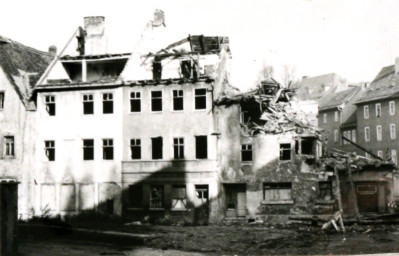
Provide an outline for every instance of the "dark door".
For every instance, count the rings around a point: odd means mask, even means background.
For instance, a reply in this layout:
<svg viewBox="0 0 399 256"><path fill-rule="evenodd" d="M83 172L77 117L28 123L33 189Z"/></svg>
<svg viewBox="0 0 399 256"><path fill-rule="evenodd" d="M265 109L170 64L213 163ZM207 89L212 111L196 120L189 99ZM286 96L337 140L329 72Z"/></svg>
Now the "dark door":
<svg viewBox="0 0 399 256"><path fill-rule="evenodd" d="M228 217L232 217L245 216L246 214L246 188L245 184L225 184L226 206L226 216Z"/></svg>
<svg viewBox="0 0 399 256"><path fill-rule="evenodd" d="M358 203L359 211L362 212L378 212L378 184L374 183L358 183L357 185L356 183L356 188Z"/></svg>

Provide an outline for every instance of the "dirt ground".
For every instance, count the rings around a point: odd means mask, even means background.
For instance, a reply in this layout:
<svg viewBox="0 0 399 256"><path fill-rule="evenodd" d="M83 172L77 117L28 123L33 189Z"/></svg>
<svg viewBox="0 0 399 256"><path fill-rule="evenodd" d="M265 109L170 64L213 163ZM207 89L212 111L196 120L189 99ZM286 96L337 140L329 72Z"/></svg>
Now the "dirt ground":
<svg viewBox="0 0 399 256"><path fill-rule="evenodd" d="M399 253L399 226L380 225L376 226L357 226L347 227L348 231L344 234L331 230L326 232L317 227L298 226L294 227L258 226L251 225L233 226L166 226L144 225L113 226L112 230L120 231L138 234L153 234L156 238L148 239L140 246L129 244L120 245L94 244L69 241L70 245L77 250L73 255L152 255L204 255L337 255L344 254ZM29 254L27 247L39 244L31 240L21 242L22 255L52 255L50 254ZM79 248L83 251L85 245L87 249L86 253L79 254ZM110 250L122 253L118 254L106 253ZM102 228L110 230L109 226L103 224ZM64 254L59 253L58 255L71 255L71 252ZM63 240L53 239L58 243ZM52 243L42 243L47 245Z"/></svg>

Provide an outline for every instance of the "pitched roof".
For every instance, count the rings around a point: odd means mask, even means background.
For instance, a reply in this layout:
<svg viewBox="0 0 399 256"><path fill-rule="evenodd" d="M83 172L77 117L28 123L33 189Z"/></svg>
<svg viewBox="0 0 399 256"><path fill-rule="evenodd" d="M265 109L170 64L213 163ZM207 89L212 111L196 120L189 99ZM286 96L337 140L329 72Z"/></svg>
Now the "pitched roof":
<svg viewBox="0 0 399 256"><path fill-rule="evenodd" d="M319 106L319 110L324 110L337 107L341 105L342 104L346 103L351 100L353 96L357 94L361 89L360 85L359 87L356 87L346 90L335 93L328 94L318 100Z"/></svg>
<svg viewBox="0 0 399 256"><path fill-rule="evenodd" d="M395 73L395 65L390 65L392 66L383 67L376 77L372 82L369 87L362 96L355 104L359 103L372 101L380 99L399 97L399 74Z"/></svg>
<svg viewBox="0 0 399 256"><path fill-rule="evenodd" d="M31 90L45 70L53 58L51 54L37 50L2 36L0 36L0 66L18 95L25 107L29 109L32 107L30 102ZM25 79L27 77L30 79Z"/></svg>

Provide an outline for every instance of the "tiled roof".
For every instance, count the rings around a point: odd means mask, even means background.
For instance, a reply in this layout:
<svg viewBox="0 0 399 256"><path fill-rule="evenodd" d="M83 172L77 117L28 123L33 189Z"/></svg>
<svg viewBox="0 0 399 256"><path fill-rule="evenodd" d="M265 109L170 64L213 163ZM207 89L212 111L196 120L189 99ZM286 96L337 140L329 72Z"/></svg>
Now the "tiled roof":
<svg viewBox="0 0 399 256"><path fill-rule="evenodd" d="M26 46L2 36L0 36L0 66L17 93L25 107L30 108L30 98L31 90L45 70L53 58L51 54L37 50L33 48ZM24 75L29 77L29 84L23 79Z"/></svg>
<svg viewBox="0 0 399 256"><path fill-rule="evenodd" d="M332 108L337 107L342 104L346 103L355 95L361 90L361 86L357 87L335 93L328 94L318 100L319 106L319 110L329 109Z"/></svg>

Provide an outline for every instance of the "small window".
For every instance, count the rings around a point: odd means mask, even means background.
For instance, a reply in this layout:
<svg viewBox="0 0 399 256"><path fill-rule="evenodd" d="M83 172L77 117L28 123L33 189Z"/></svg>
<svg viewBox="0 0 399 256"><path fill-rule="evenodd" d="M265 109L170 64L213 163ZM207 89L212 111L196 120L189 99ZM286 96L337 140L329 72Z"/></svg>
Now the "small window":
<svg viewBox="0 0 399 256"><path fill-rule="evenodd" d="M390 138L392 139L396 139L396 125L394 124L390 124Z"/></svg>
<svg viewBox="0 0 399 256"><path fill-rule="evenodd" d="M48 112L49 116L55 116L56 112L55 96L51 95L47 95L46 97L45 95L45 99L46 111Z"/></svg>
<svg viewBox="0 0 399 256"><path fill-rule="evenodd" d="M162 111L162 91L152 91L151 94L151 111L155 112L159 112Z"/></svg>
<svg viewBox="0 0 399 256"><path fill-rule="evenodd" d="M139 92L131 92L130 95L130 112L141 112L141 93Z"/></svg>
<svg viewBox="0 0 399 256"><path fill-rule="evenodd" d="M376 111L376 117L381 117L382 113L381 112L381 105L382 104L378 103L375 105Z"/></svg>
<svg viewBox="0 0 399 256"><path fill-rule="evenodd" d="M153 185L152 187L151 185L150 202L150 208L163 208L164 206L163 202L164 194L164 189L163 185Z"/></svg>
<svg viewBox="0 0 399 256"><path fill-rule="evenodd" d="M206 93L207 89L195 89L195 109L198 110L202 109L206 109Z"/></svg>
<svg viewBox="0 0 399 256"><path fill-rule="evenodd" d="M377 125L379 126L376 126L377 140L378 141L382 141L382 129L381 125Z"/></svg>
<svg viewBox="0 0 399 256"><path fill-rule="evenodd" d="M364 113L364 119L368 119L369 117L369 106L367 105L363 107Z"/></svg>
<svg viewBox="0 0 399 256"><path fill-rule="evenodd" d="M174 111L178 111L183 110L184 106L183 90L173 90L173 109Z"/></svg>
<svg viewBox="0 0 399 256"><path fill-rule="evenodd" d="M284 143L280 144L280 160L291 160L291 144L289 143Z"/></svg>
<svg viewBox="0 0 399 256"><path fill-rule="evenodd" d="M45 154L49 162L50 161L55 161L55 141L45 141Z"/></svg>
<svg viewBox="0 0 399 256"><path fill-rule="evenodd" d="M396 149L392 149L391 152L391 157L392 161L396 166L397 162L397 153Z"/></svg>
<svg viewBox="0 0 399 256"><path fill-rule="evenodd" d="M356 130L352 130L352 141L356 143Z"/></svg>
<svg viewBox="0 0 399 256"><path fill-rule="evenodd" d="M7 157L14 157L15 155L14 140L14 136L5 136L4 139L4 156Z"/></svg>
<svg viewBox="0 0 399 256"><path fill-rule="evenodd" d="M162 159L163 157L163 138L161 137L157 137L155 138L151 138L152 142L152 159L156 160L157 159Z"/></svg>
<svg viewBox="0 0 399 256"><path fill-rule="evenodd" d="M389 111L390 115L395 115L395 102L393 101L389 101Z"/></svg>
<svg viewBox="0 0 399 256"><path fill-rule="evenodd" d="M182 60L180 64L181 71L182 77L187 79L192 78L192 64L191 60Z"/></svg>
<svg viewBox="0 0 399 256"><path fill-rule="evenodd" d="M321 181L319 182L318 183L319 193L318 198L322 200L332 200L333 196L332 183L331 181Z"/></svg>
<svg viewBox="0 0 399 256"><path fill-rule="evenodd" d="M337 143L338 142L339 134L338 130L334 130L334 142Z"/></svg>
<svg viewBox="0 0 399 256"><path fill-rule="evenodd" d="M252 149L252 145L250 144L244 144L242 145L241 154L241 161L244 162L251 162L253 160L253 156L252 153L253 153Z"/></svg>
<svg viewBox="0 0 399 256"><path fill-rule="evenodd" d="M208 151L207 144L207 136L196 136L196 158L199 159L207 159L207 149Z"/></svg>
<svg viewBox="0 0 399 256"><path fill-rule="evenodd" d="M128 202L129 208L142 208L143 206L143 191L142 184L136 184L132 185L129 185L128 193L129 195Z"/></svg>
<svg viewBox="0 0 399 256"><path fill-rule="evenodd" d="M156 80L161 80L162 78L162 63L159 61L154 61L153 64L153 79Z"/></svg>
<svg viewBox="0 0 399 256"><path fill-rule="evenodd" d="M187 207L186 188L186 186L184 185L173 185L172 190L172 209L186 209Z"/></svg>
<svg viewBox="0 0 399 256"><path fill-rule="evenodd" d="M83 142L83 160L93 160L94 158L94 140L92 139L84 139Z"/></svg>
<svg viewBox="0 0 399 256"><path fill-rule="evenodd" d="M112 114L113 112L113 94L111 93L104 93L103 96L103 113L106 114Z"/></svg>
<svg viewBox="0 0 399 256"><path fill-rule="evenodd" d="M141 159L141 140L139 139L131 139L130 141L131 155L131 159Z"/></svg>
<svg viewBox="0 0 399 256"><path fill-rule="evenodd" d="M336 111L334 113L334 121L337 122L338 122L339 118L339 113L340 112Z"/></svg>
<svg viewBox="0 0 399 256"><path fill-rule="evenodd" d="M94 105L93 94L84 94L83 97L83 114L87 115L92 114L94 114Z"/></svg>
<svg viewBox="0 0 399 256"><path fill-rule="evenodd" d="M208 202L209 196L209 189L208 185L195 185L197 199L201 200L203 204L206 204Z"/></svg>
<svg viewBox="0 0 399 256"><path fill-rule="evenodd" d="M382 150L378 150L377 153L378 157L383 158L383 151Z"/></svg>
<svg viewBox="0 0 399 256"><path fill-rule="evenodd" d="M368 142L370 141L370 131L369 127L365 127L364 129L365 137L365 141Z"/></svg>
<svg viewBox="0 0 399 256"><path fill-rule="evenodd" d="M4 91L0 91L0 111L4 109L5 94L5 93Z"/></svg>
<svg viewBox="0 0 399 256"><path fill-rule="evenodd" d="M263 189L264 187L264 200L268 202L291 202L292 200L292 187L291 183L287 182L285 183L265 183Z"/></svg>
<svg viewBox="0 0 399 256"><path fill-rule="evenodd" d="M323 113L323 123L326 124L327 122L327 113Z"/></svg>
<svg viewBox="0 0 399 256"><path fill-rule="evenodd" d="M173 141L174 155L174 159L183 159L184 157L184 138L174 138Z"/></svg>
<svg viewBox="0 0 399 256"><path fill-rule="evenodd" d="M110 160L114 159L114 152L113 139L103 139L103 159L106 160Z"/></svg>

